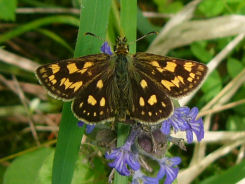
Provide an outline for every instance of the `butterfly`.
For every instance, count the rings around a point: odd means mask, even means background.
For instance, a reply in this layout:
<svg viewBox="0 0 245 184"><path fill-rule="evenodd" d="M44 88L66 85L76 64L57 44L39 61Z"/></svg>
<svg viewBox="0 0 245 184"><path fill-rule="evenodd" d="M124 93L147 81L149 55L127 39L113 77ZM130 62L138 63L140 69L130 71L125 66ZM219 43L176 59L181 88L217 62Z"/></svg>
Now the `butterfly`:
<svg viewBox="0 0 245 184"><path fill-rule="evenodd" d="M128 118L146 125L156 125L167 119L172 113L174 108L172 100L186 95L198 87L204 78L207 72L207 66L201 63L193 61L140 52L133 55L129 54L129 46L125 37L118 37L114 49L114 54L111 55L104 53L97 54L64 60L41 66L37 68L36 73L37 77L42 85L46 88L51 96L64 101L72 101L72 111L77 118L87 124L95 124L105 122L114 122L118 121L125 122Z"/></svg>

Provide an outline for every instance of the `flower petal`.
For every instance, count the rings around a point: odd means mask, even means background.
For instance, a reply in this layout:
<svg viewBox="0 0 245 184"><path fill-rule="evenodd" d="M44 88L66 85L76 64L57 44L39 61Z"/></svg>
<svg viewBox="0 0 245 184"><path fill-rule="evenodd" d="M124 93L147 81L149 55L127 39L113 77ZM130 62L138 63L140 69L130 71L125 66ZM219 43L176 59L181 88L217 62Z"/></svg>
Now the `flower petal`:
<svg viewBox="0 0 245 184"><path fill-rule="evenodd" d="M179 169L178 168L168 167L166 169L166 178L164 184L172 184L173 180L174 181L178 174Z"/></svg>
<svg viewBox="0 0 245 184"><path fill-rule="evenodd" d="M109 45L108 42L104 42L104 43L101 48L101 52L102 52L106 54L112 55L113 54Z"/></svg>
<svg viewBox="0 0 245 184"><path fill-rule="evenodd" d="M186 130L186 135L187 141L189 144L193 142L193 134L191 130Z"/></svg>

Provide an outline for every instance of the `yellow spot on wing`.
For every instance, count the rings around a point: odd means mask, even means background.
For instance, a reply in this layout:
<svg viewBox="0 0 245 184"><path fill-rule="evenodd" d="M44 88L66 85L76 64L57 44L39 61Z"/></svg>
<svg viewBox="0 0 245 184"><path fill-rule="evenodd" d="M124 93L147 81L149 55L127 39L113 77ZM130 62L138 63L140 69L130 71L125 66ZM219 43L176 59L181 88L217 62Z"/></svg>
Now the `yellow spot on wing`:
<svg viewBox="0 0 245 184"><path fill-rule="evenodd" d="M83 105L83 102L82 101L79 105L80 109Z"/></svg>
<svg viewBox="0 0 245 184"><path fill-rule="evenodd" d="M74 73L78 71L78 69L75 63L71 63L67 65L67 70L68 68L69 74L70 74Z"/></svg>
<svg viewBox="0 0 245 184"><path fill-rule="evenodd" d="M194 81L193 80L193 78L189 77L186 79L190 82Z"/></svg>
<svg viewBox="0 0 245 184"><path fill-rule="evenodd" d="M203 74L199 71L197 71L196 74L201 76Z"/></svg>
<svg viewBox="0 0 245 184"><path fill-rule="evenodd" d="M57 80L55 79L54 78L51 82L53 85L57 83Z"/></svg>
<svg viewBox="0 0 245 184"><path fill-rule="evenodd" d="M43 66L39 71L41 74L46 72L46 70Z"/></svg>
<svg viewBox="0 0 245 184"><path fill-rule="evenodd" d="M161 102L161 105L164 107L166 107L166 104L163 102ZM160 113L163 112L159 110Z"/></svg>
<svg viewBox="0 0 245 184"><path fill-rule="evenodd" d="M92 66L93 66L94 63L92 62L86 62L83 67L84 68L88 68Z"/></svg>
<svg viewBox="0 0 245 184"><path fill-rule="evenodd" d="M205 70L204 66L200 65L198 66L198 70L203 71Z"/></svg>
<svg viewBox="0 0 245 184"><path fill-rule="evenodd" d="M139 102L140 106L145 106L145 102L143 98L144 97L140 97Z"/></svg>
<svg viewBox="0 0 245 184"><path fill-rule="evenodd" d="M192 68L194 65L192 62L186 62L184 65L184 69L188 71L189 72L191 72Z"/></svg>
<svg viewBox="0 0 245 184"><path fill-rule="evenodd" d="M68 78L67 78L65 82L64 81L65 89L67 89L71 86L69 85L72 85L72 81L71 83Z"/></svg>
<svg viewBox="0 0 245 184"><path fill-rule="evenodd" d="M66 78L62 78L60 82L60 86L62 86L66 80Z"/></svg>
<svg viewBox="0 0 245 184"><path fill-rule="evenodd" d="M104 113L104 111L100 111L100 113L98 114L103 115Z"/></svg>
<svg viewBox="0 0 245 184"><path fill-rule="evenodd" d="M146 81L144 79L142 80L141 80L140 84L143 89L144 89L148 86Z"/></svg>
<svg viewBox="0 0 245 184"><path fill-rule="evenodd" d="M175 63L171 62L167 62L167 66L163 68L171 72L174 72L177 65Z"/></svg>
<svg viewBox="0 0 245 184"><path fill-rule="evenodd" d="M157 61L153 61L149 63L151 64L151 65L156 67L160 67L159 63Z"/></svg>
<svg viewBox="0 0 245 184"><path fill-rule="evenodd" d="M55 77L56 76L52 75L48 77L50 81L54 79Z"/></svg>
<svg viewBox="0 0 245 184"><path fill-rule="evenodd" d="M152 112L148 112L148 115L151 116L152 116Z"/></svg>
<svg viewBox="0 0 245 184"><path fill-rule="evenodd" d="M158 102L157 101L156 95L152 95L148 100L148 104L153 105Z"/></svg>
<svg viewBox="0 0 245 184"><path fill-rule="evenodd" d="M100 106L105 106L105 98L103 96L100 101Z"/></svg>
<svg viewBox="0 0 245 184"><path fill-rule="evenodd" d="M178 77L175 77L173 81L172 79L171 81L175 86L179 88L180 79L179 81Z"/></svg>
<svg viewBox="0 0 245 184"><path fill-rule="evenodd" d="M58 72L60 70L60 66L57 64L52 64L48 67L51 69L52 69L52 73L54 74Z"/></svg>
<svg viewBox="0 0 245 184"><path fill-rule="evenodd" d="M89 67L93 66L94 63L92 62L86 62L83 67L84 68L78 71L79 72L82 74L85 73L88 69Z"/></svg>
<svg viewBox="0 0 245 184"><path fill-rule="evenodd" d="M151 64L151 65L155 67L156 67L156 68L159 72L163 72L164 70L164 69L160 67L159 63L157 61L153 61L149 63Z"/></svg>
<svg viewBox="0 0 245 184"><path fill-rule="evenodd" d="M145 112L143 111L141 111L141 115L145 115Z"/></svg>
<svg viewBox="0 0 245 184"><path fill-rule="evenodd" d="M76 82L72 84L69 88L74 88L74 92L76 92L79 88L80 90L81 85L82 87L83 82L81 81L77 82Z"/></svg>
<svg viewBox="0 0 245 184"><path fill-rule="evenodd" d="M87 102L89 103L87 104L91 104L93 106L97 103L96 99L91 95L89 95L88 98Z"/></svg>
<svg viewBox="0 0 245 184"><path fill-rule="evenodd" d="M179 76L176 77L181 81L181 83L185 84L184 83L184 81L183 77Z"/></svg>
<svg viewBox="0 0 245 184"><path fill-rule="evenodd" d="M46 73L42 75L42 78L47 78L48 76Z"/></svg>
<svg viewBox="0 0 245 184"><path fill-rule="evenodd" d="M98 87L99 89L103 88L103 81L100 79L97 83L96 87L97 85L97 89Z"/></svg>
<svg viewBox="0 0 245 184"><path fill-rule="evenodd" d="M195 78L195 74L194 73L190 73L189 76L194 79Z"/></svg>
<svg viewBox="0 0 245 184"><path fill-rule="evenodd" d="M175 85L173 83L166 80L161 80L161 84L165 87L170 91L172 86L173 88Z"/></svg>
<svg viewBox="0 0 245 184"><path fill-rule="evenodd" d="M93 114L94 118L97 114L95 111Z"/></svg>

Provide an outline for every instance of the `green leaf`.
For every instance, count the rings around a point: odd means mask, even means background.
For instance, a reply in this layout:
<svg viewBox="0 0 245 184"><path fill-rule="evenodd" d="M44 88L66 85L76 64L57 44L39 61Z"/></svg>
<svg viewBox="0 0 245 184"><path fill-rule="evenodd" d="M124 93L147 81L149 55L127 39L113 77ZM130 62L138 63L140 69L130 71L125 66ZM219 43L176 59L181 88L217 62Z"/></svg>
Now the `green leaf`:
<svg viewBox="0 0 245 184"><path fill-rule="evenodd" d="M15 12L17 4L17 1L15 0L0 0L0 19L7 21L14 21L15 19Z"/></svg>
<svg viewBox="0 0 245 184"><path fill-rule="evenodd" d="M234 166L228 169L221 174L216 174L211 177L210 177L206 179L202 182L199 182L199 184L219 184L217 183L224 184L233 184L237 183L244 178L245 168L245 161L244 159L241 163Z"/></svg>
<svg viewBox="0 0 245 184"><path fill-rule="evenodd" d="M236 101L244 99L245 89L245 85L244 85L239 89L238 90L234 96L233 95L232 101ZM233 108L233 110L234 110L236 114L238 114L242 116L245 116L245 105L243 104L240 105Z"/></svg>
<svg viewBox="0 0 245 184"><path fill-rule="evenodd" d="M229 58L227 62L227 66L228 74L233 78L234 78L243 70L244 66L242 64L239 60L233 58Z"/></svg>
<svg viewBox="0 0 245 184"><path fill-rule="evenodd" d="M77 124L78 120L76 119L71 111L70 103L65 103L63 109L59 132L58 139L54 161L52 179L52 184L70 184L72 178L76 160L77 160L80 146L81 139L83 134L83 129L78 128ZM83 0L81 7L80 26L74 56L77 57L85 55L97 53L99 52L102 41L95 38L83 35L86 32L91 32L101 37L101 38L105 38L106 31L111 3L111 0Z"/></svg>
<svg viewBox="0 0 245 184"><path fill-rule="evenodd" d="M236 115L231 115L230 117L229 115L228 121L227 119L226 126L227 130L234 131L240 131L245 130L245 117L240 116Z"/></svg>
<svg viewBox="0 0 245 184"><path fill-rule="evenodd" d="M91 183L102 184L107 183L108 179L107 178L107 173L105 173L106 169L105 170L105 165L102 161L102 157L97 157L93 158L93 161L89 160L88 156L86 155L80 155L78 159L75 164L74 174L72 180L71 184L87 184ZM54 152L48 156L45 160L40 170L35 184L51 184L52 179L52 165L54 157Z"/></svg>
<svg viewBox="0 0 245 184"><path fill-rule="evenodd" d="M223 11L225 7L225 2L224 4L223 0L205 0L201 2L198 8L205 16L210 17L219 15Z"/></svg>
<svg viewBox="0 0 245 184"><path fill-rule="evenodd" d="M209 53L205 48L205 46L199 42L194 42L196 43L192 43L191 46L191 50L194 55L200 60L206 63L212 59L212 54Z"/></svg>
<svg viewBox="0 0 245 184"><path fill-rule="evenodd" d="M52 148L41 148L41 149L28 153L17 158L16 158L8 168L4 176L4 180L3 184L33 184L36 180L40 169L44 161L48 155L52 152Z"/></svg>
<svg viewBox="0 0 245 184"><path fill-rule="evenodd" d="M213 98L213 97L217 95L222 88L222 82L221 77L220 77L218 72L216 70L211 73L211 74L207 79L203 85L202 88L201 88L204 93L204 94L201 99L202 100L204 100L206 102Z"/></svg>
<svg viewBox="0 0 245 184"><path fill-rule="evenodd" d="M159 11L163 13L175 13L179 11L183 8L183 2L179 1L175 1L161 0L155 0L153 1L157 4L158 8L158 12Z"/></svg>
<svg viewBox="0 0 245 184"><path fill-rule="evenodd" d="M37 31L45 35L61 45L66 48L72 53L74 52L73 50L65 40L55 33L46 29L42 29L40 28L38 29L37 30Z"/></svg>
<svg viewBox="0 0 245 184"><path fill-rule="evenodd" d="M144 35L150 32L155 31L160 31L160 27L157 27L151 24L146 17L144 17L140 9L138 7L137 16L137 27L140 32ZM144 39L148 40L150 42L154 40L154 36L149 36Z"/></svg>
<svg viewBox="0 0 245 184"><path fill-rule="evenodd" d="M5 167L1 165L0 166L0 183L3 183L3 179L5 171L6 171L6 167Z"/></svg>
<svg viewBox="0 0 245 184"><path fill-rule="evenodd" d="M2 43L13 38L18 36L26 32L33 30L42 26L48 25L54 23L61 23L77 26L79 25L79 20L76 18L72 16L66 16L60 15L62 16L51 16L43 18L38 19L23 25L19 26L16 28L1 35L0 36L0 43Z"/></svg>

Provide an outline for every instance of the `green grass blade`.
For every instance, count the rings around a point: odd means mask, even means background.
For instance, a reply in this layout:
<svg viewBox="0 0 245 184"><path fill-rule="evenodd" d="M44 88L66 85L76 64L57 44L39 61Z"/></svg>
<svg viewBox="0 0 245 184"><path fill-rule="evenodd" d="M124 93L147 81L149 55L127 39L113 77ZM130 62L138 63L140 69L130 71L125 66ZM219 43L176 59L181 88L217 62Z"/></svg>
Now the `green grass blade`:
<svg viewBox="0 0 245 184"><path fill-rule="evenodd" d="M83 133L83 129L77 127L77 119L73 115L70 107L70 103L65 103L63 109L58 139L54 161L53 167L52 184L70 184L72 179L75 163L77 159L81 140ZM111 2L110 0L83 0L82 5L79 31L74 56L76 57L85 55L93 53L98 53L101 43L98 39L84 35L85 32L92 32L98 35L103 38L105 38L108 21L109 13Z"/></svg>
<svg viewBox="0 0 245 184"><path fill-rule="evenodd" d="M124 34L130 43L130 41L134 41L136 40L136 36L137 16L137 0L120 0L121 4L120 21L121 28ZM124 126L119 124L118 126L117 147L118 147L122 146L125 142L126 139L128 135L127 133L124 133L129 130L129 126L125 127L125 124ZM115 176L115 180L114 183L117 184L128 184L128 177L124 176L122 176L116 172ZM132 44L130 44L130 51L131 53L135 53L136 51L136 43Z"/></svg>
<svg viewBox="0 0 245 184"><path fill-rule="evenodd" d="M136 40L137 32L137 0L122 0L121 3L120 21L122 30L126 37L129 42L131 41L135 41ZM136 51L136 44L131 44L130 47L130 51L131 53L135 53Z"/></svg>
<svg viewBox="0 0 245 184"><path fill-rule="evenodd" d="M40 27L54 23L61 23L75 26L79 26L79 19L72 16L66 16L60 15L62 16L48 16L50 17L41 18L23 25L19 26L13 30L10 31L1 35L0 38L0 44L4 42L20 35L24 33L35 29Z"/></svg>
<svg viewBox="0 0 245 184"><path fill-rule="evenodd" d="M61 37L55 33L46 29L42 29L41 28L37 29L37 31L50 38L64 47L69 51L72 53L74 52L74 51L66 41Z"/></svg>

